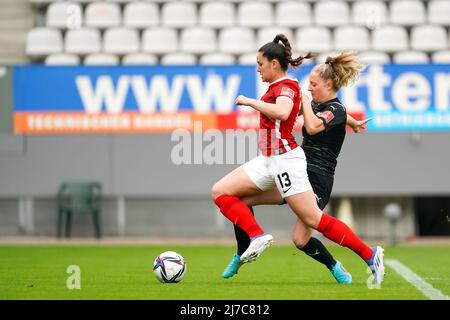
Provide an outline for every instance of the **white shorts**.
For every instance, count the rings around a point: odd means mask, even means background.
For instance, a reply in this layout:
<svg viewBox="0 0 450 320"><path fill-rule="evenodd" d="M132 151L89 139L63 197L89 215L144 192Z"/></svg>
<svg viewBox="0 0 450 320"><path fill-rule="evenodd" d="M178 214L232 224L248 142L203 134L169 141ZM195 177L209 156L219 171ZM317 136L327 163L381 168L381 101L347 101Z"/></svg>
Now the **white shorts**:
<svg viewBox="0 0 450 320"><path fill-rule="evenodd" d="M243 165L244 170L257 187L263 191L271 190L275 184L283 198L291 196L296 194L305 192L312 189L311 185L308 179L306 158L302 147L298 147L281 155L268 156L260 155L253 159Z"/></svg>

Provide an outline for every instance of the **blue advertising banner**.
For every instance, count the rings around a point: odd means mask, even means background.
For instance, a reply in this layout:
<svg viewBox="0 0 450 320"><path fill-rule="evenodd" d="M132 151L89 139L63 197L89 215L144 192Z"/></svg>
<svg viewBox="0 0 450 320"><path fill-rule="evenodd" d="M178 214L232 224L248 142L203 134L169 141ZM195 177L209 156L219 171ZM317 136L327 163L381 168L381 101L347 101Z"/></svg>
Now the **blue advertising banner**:
<svg viewBox="0 0 450 320"><path fill-rule="evenodd" d="M260 97L268 86L261 81L254 66L185 66L130 67L126 66L110 67L53 67L31 66L14 66L14 92L15 132L20 133L36 133L155 132L168 131L181 126L192 130L192 122L196 119L206 122L204 128L241 128L243 123L257 124L257 114L248 108L234 106L234 100L240 94L250 97ZM368 125L368 131L450 130L450 65L372 65L363 71L358 81L354 85L341 89L338 94L350 114L374 118ZM312 67L307 65L290 74L298 79L304 92L308 87L308 75ZM250 122L241 117L253 117Z"/></svg>
<svg viewBox="0 0 450 320"><path fill-rule="evenodd" d="M143 67L57 67L35 66L20 66L14 68L15 111L79 111L91 113L132 111L155 112L174 112L184 110L200 112L213 112L228 113L234 111L235 107L233 103L237 93L251 96L255 94L256 75L253 67L186 67L174 66L141 68Z"/></svg>
<svg viewBox="0 0 450 320"><path fill-rule="evenodd" d="M450 65L372 65L364 70L356 84L340 90L338 96L347 108L349 113L363 112L365 117L374 118L368 125L368 131L375 131L450 130ZM302 70L296 75L301 79L304 89L307 82L306 70Z"/></svg>

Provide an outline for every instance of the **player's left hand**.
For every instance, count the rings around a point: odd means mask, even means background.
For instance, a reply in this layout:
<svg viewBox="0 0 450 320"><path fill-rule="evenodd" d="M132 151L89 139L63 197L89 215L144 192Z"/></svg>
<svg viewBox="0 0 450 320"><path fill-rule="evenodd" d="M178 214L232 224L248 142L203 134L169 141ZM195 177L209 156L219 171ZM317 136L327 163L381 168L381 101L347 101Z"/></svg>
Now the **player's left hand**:
<svg viewBox="0 0 450 320"><path fill-rule="evenodd" d="M368 119L358 120L357 120L355 125L352 128L355 133L359 133L366 129L366 124L374 118L366 118Z"/></svg>

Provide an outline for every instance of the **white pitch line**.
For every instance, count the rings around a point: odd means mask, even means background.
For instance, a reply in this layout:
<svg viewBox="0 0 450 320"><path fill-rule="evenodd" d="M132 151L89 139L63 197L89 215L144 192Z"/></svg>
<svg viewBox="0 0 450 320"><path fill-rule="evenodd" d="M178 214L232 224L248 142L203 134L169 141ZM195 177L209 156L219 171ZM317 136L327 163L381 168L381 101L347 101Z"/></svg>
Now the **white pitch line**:
<svg viewBox="0 0 450 320"><path fill-rule="evenodd" d="M399 261L394 259L385 260L386 265L394 270L408 282L415 287L427 297L432 300L450 300L450 297L442 293L442 292L435 288Z"/></svg>

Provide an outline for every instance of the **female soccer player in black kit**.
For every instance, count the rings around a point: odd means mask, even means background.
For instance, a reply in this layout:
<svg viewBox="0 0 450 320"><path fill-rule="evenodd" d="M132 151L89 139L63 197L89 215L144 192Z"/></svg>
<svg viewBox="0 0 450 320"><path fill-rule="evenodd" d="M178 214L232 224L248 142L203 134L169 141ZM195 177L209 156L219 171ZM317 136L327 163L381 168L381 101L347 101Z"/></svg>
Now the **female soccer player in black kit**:
<svg viewBox="0 0 450 320"><path fill-rule="evenodd" d="M352 58L352 53L345 52L337 56L331 56L327 58L325 65L318 65L311 71L309 89L313 99L311 105L306 101L307 97L303 94L302 112L308 112L308 116L304 115L304 125L302 129L303 137L302 147L306 156L308 177L316 197L318 206L322 211L329 201L333 185L335 169L337 164L337 159L344 141L346 130L346 124L352 127L354 132L360 132L370 119L358 121L347 115L345 108L336 96L335 83L338 79L327 79L327 74L322 73L329 71L333 72L335 68L345 68L350 56ZM293 229L293 241L296 247L328 268L338 283L348 284L352 282L351 274L347 272L340 262L336 261L320 240L311 236L313 230L306 226L298 217ZM251 238L241 229L234 224L235 235L237 242L237 252L223 273L223 278L229 278L236 274L242 263L239 258L249 245ZM250 206L265 204L285 204L275 187L271 195L265 195L250 197L241 199L253 210ZM321 121L324 125L319 127L311 119ZM309 116L315 115L315 119ZM333 77L330 73L328 76Z"/></svg>

